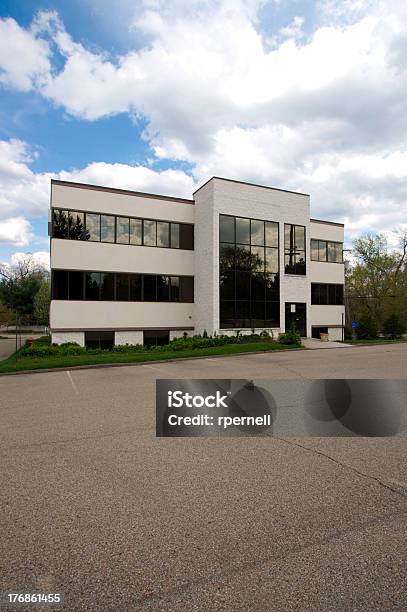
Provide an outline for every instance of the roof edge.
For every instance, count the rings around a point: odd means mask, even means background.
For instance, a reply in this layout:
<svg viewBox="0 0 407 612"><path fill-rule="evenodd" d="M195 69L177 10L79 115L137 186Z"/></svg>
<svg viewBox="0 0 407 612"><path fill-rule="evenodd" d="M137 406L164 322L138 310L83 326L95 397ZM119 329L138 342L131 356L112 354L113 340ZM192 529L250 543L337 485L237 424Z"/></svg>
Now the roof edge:
<svg viewBox="0 0 407 612"><path fill-rule="evenodd" d="M155 199L178 202L183 203L194 204L194 199L189 199L162 195L123 189L90 184L56 179L51 179L51 186L54 184L64 186L99 191L122 194L125 195L130 195L138 197L145 197Z"/></svg>
<svg viewBox="0 0 407 612"><path fill-rule="evenodd" d="M310 197L310 194L305 193L297 191L290 190L263 185L249 182L232 179L217 176L213 176L208 180L196 190L192 194L194 195L211 181L215 179L245 185L266 189L288 193Z"/></svg>
<svg viewBox="0 0 407 612"><path fill-rule="evenodd" d="M322 220L311 218L310 221L312 223L323 224L336 226L340 227L344 227L344 224L342 223L324 220Z"/></svg>

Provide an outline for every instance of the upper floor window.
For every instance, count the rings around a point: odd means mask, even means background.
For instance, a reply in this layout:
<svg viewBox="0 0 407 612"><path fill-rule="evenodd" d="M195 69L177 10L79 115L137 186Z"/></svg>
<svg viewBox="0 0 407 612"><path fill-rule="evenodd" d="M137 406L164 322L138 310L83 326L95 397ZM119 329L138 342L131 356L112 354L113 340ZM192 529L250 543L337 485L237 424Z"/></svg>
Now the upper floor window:
<svg viewBox="0 0 407 612"><path fill-rule="evenodd" d="M194 250L194 225L185 223L176 223L167 221L133 218L123 216L56 209L52 210L53 227L52 234L54 238L124 244Z"/></svg>
<svg viewBox="0 0 407 612"><path fill-rule="evenodd" d="M311 305L343 305L344 301L344 288L342 284L338 284L311 283Z"/></svg>
<svg viewBox="0 0 407 612"><path fill-rule="evenodd" d="M284 254L285 272L286 274L305 275L306 271L305 228L304 226L289 224L285 224L284 228Z"/></svg>
<svg viewBox="0 0 407 612"><path fill-rule="evenodd" d="M311 260L315 261L326 262L339 263L343 263L343 243L339 242L311 239Z"/></svg>

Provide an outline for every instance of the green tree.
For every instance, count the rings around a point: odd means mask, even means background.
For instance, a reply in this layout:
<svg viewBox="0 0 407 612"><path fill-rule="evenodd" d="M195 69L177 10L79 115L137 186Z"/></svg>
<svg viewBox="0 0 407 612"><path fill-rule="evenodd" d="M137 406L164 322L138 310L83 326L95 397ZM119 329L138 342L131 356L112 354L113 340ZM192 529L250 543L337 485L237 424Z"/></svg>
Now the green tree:
<svg viewBox="0 0 407 612"><path fill-rule="evenodd" d="M396 314L391 314L385 321L383 327L383 331L384 335L393 339L399 338L404 334L405 328L403 324L399 318Z"/></svg>
<svg viewBox="0 0 407 612"><path fill-rule="evenodd" d="M44 281L41 285L33 300L34 306L34 314L36 321L39 325L43 325L47 326L49 323L50 292L50 285L49 281Z"/></svg>
<svg viewBox="0 0 407 612"><path fill-rule="evenodd" d="M376 323L373 317L367 312L360 317L356 331L358 339L376 339L378 336L378 328Z"/></svg>
<svg viewBox="0 0 407 612"><path fill-rule="evenodd" d="M27 317L33 315L34 311L34 298L38 291L44 279L48 278L48 273L43 267L36 263L32 255L28 254L21 259L13 266L4 265L0 267L0 300L5 306L11 310Z"/></svg>

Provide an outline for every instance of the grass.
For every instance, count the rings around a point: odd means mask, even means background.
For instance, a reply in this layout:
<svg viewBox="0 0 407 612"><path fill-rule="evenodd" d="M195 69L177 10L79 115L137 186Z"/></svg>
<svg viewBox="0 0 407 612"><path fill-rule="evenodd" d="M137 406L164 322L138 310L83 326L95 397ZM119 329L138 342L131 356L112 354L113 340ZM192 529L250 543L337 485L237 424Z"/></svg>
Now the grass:
<svg viewBox="0 0 407 612"><path fill-rule="evenodd" d="M247 353L259 351L263 352L302 348L295 345L285 345L274 342L255 342L246 344L229 344L210 348L175 351L156 352L150 351L134 353L122 353L106 352L99 354L87 354L70 356L58 355L46 357L33 357L19 356L19 351L0 363L0 373L7 373L40 369L53 369L102 364L115 364L138 363L161 360L193 358Z"/></svg>

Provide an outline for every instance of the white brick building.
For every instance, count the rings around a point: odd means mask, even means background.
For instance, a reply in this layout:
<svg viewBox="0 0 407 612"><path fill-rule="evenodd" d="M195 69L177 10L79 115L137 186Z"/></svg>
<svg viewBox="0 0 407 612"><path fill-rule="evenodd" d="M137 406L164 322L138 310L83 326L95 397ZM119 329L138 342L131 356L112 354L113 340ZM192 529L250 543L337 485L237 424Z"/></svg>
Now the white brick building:
<svg viewBox="0 0 407 612"><path fill-rule="evenodd" d="M249 333L266 329L277 335L293 322L305 337L327 331L332 339L341 339L344 310L343 303L344 266L342 262L343 224L311 219L309 195L214 177L194 193L191 200L62 181L52 181L50 221L52 282L51 329L54 342L76 341L80 344L108 346L112 344L159 343L187 333Z"/></svg>

